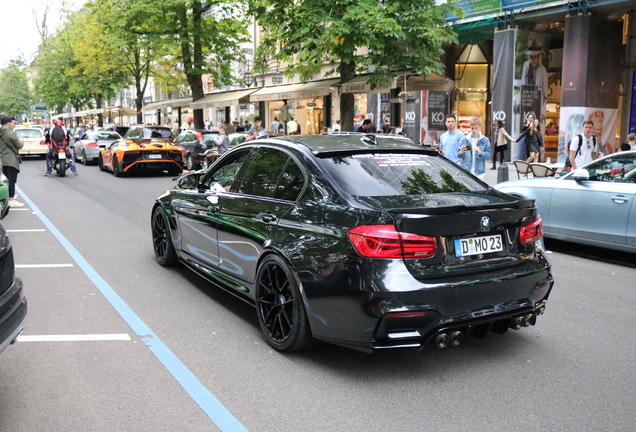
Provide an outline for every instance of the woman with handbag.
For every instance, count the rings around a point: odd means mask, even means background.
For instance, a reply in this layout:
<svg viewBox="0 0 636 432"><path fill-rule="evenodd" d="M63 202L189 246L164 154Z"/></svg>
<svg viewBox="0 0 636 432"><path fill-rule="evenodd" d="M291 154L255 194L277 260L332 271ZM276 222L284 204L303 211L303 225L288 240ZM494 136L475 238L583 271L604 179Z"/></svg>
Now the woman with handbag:
<svg viewBox="0 0 636 432"><path fill-rule="evenodd" d="M504 127L503 121L499 120L498 119L497 124L498 128L496 145L495 149L495 153L492 157L492 166L491 170L496 170L496 160L498 153L500 156L500 164L504 163L505 152L508 148L508 140L512 142L516 142L507 132Z"/></svg>
<svg viewBox="0 0 636 432"><path fill-rule="evenodd" d="M15 119L4 114L0 119L0 159L2 162L2 171L9 181L9 206L14 207L22 207L25 205L15 200L15 186L20 168L20 160L19 151L24 145L13 130L16 124Z"/></svg>

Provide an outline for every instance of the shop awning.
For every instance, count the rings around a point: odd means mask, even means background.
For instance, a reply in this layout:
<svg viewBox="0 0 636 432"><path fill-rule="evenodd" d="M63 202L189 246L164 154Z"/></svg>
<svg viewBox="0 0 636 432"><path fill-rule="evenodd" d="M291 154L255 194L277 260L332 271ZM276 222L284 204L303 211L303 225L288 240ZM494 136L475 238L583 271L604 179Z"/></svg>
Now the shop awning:
<svg viewBox="0 0 636 432"><path fill-rule="evenodd" d="M155 111L162 108L163 101L159 101L157 102L153 102L149 103L142 108L142 111L146 111L147 112L151 111Z"/></svg>
<svg viewBox="0 0 636 432"><path fill-rule="evenodd" d="M238 105L241 104L249 103L249 96L259 89L255 88L253 89L247 89L219 92L206 95L205 97L194 102L190 105L192 109L211 108L215 108Z"/></svg>
<svg viewBox="0 0 636 432"><path fill-rule="evenodd" d="M435 74L432 74L427 78L417 75L407 77L406 84L406 91L433 90L451 91L454 87L454 81L450 79L439 76ZM399 80L400 83L403 83L403 80Z"/></svg>
<svg viewBox="0 0 636 432"><path fill-rule="evenodd" d="M136 115L137 111L136 110L129 107L123 107L117 106L115 107L108 107L104 109L104 114L110 117L122 115L123 116L129 116Z"/></svg>
<svg viewBox="0 0 636 432"><path fill-rule="evenodd" d="M250 101L253 102L277 100L306 99L329 95L332 90L330 87L338 85L341 79L330 79L283 85L263 87L249 96Z"/></svg>
<svg viewBox="0 0 636 432"><path fill-rule="evenodd" d="M360 75L349 81L345 83L341 86L341 92L344 93L369 94L374 93L389 93L391 89L395 89L397 86L397 80L392 80L390 83L376 87L372 89L371 85L367 83L370 76L371 75L366 74Z"/></svg>
<svg viewBox="0 0 636 432"><path fill-rule="evenodd" d="M176 98L153 102L147 104L142 110L146 112L150 111L154 111L170 107L174 108L183 107L189 107L192 103L192 99L191 95L186 97Z"/></svg>

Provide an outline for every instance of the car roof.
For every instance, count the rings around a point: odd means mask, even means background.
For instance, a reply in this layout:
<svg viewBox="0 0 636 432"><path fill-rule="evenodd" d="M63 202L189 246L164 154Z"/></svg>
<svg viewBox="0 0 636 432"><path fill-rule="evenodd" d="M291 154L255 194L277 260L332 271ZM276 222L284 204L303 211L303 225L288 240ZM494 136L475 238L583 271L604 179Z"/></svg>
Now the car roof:
<svg viewBox="0 0 636 432"><path fill-rule="evenodd" d="M308 147L315 155L324 154L377 151L389 151L422 152L436 154L437 152L429 151L420 146L401 138L388 137L372 134L333 134L329 135L298 135L269 138L278 141L286 141L292 143L301 144Z"/></svg>

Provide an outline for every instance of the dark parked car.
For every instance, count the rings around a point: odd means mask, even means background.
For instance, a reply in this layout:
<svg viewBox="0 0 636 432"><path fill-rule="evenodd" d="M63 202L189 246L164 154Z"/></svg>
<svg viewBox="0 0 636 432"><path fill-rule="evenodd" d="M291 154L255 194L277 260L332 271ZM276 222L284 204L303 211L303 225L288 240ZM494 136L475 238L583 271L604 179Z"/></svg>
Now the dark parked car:
<svg viewBox="0 0 636 432"><path fill-rule="evenodd" d="M215 148L210 149L205 152L201 161L201 168L205 170L221 156L216 150L216 146ZM244 143L247 137L249 136L248 132L236 132L228 134L229 147L230 149L240 144Z"/></svg>
<svg viewBox="0 0 636 432"><path fill-rule="evenodd" d="M0 223L0 352L7 348L7 346L15 341L21 332L26 320L27 310L27 301L24 294L22 280L16 276L12 247L8 236L3 226Z"/></svg>
<svg viewBox="0 0 636 432"><path fill-rule="evenodd" d="M158 197L152 210L151 225L156 259L162 266L181 262L205 278L255 306L260 326L269 344L279 350L296 350L310 346L316 339L367 351L386 348L421 348L430 341L440 348L460 344L466 335L483 337L491 330L497 333L534 325L538 315L542 315L553 284L551 264L542 245L541 220L531 200L518 199L492 188L436 153L398 139L350 135L296 136L260 139L237 146L218 159L207 172L194 172L180 178L175 188Z"/></svg>
<svg viewBox="0 0 636 432"><path fill-rule="evenodd" d="M216 147L215 141L219 136L218 128L213 129L198 129L186 130L180 133L175 139L176 144L185 149L184 160L186 170L194 170L201 167L205 152L209 150L215 151Z"/></svg>

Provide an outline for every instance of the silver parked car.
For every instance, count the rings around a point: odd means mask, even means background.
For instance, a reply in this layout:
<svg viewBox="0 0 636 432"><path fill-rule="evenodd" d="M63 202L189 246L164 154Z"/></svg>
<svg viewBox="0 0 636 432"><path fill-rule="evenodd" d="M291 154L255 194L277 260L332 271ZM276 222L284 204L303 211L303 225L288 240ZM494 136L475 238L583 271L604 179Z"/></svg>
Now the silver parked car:
<svg viewBox="0 0 636 432"><path fill-rule="evenodd" d="M500 183L494 186L499 190L512 195L535 200L537 208L542 218L545 237L631 252L636 252L636 205L633 204L636 197L636 151L625 151L612 154L596 160L560 178L539 178L518 180Z"/></svg>
<svg viewBox="0 0 636 432"><path fill-rule="evenodd" d="M90 163L97 164L100 151L100 148L107 148L112 143L123 138L117 132L100 130L98 131L87 131L81 140L76 133L73 147L73 151L77 162L81 162L86 165Z"/></svg>

